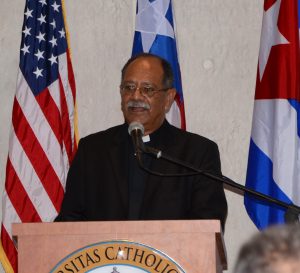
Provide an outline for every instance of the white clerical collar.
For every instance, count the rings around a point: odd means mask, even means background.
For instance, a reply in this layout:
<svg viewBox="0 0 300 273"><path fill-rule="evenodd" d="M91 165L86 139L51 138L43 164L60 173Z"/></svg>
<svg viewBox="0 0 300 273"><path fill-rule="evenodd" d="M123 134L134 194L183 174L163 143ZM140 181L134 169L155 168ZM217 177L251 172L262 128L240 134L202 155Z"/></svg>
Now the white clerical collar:
<svg viewBox="0 0 300 273"><path fill-rule="evenodd" d="M147 142L151 141L150 140L150 135L145 135L147 136L143 136L142 139L144 143Z"/></svg>

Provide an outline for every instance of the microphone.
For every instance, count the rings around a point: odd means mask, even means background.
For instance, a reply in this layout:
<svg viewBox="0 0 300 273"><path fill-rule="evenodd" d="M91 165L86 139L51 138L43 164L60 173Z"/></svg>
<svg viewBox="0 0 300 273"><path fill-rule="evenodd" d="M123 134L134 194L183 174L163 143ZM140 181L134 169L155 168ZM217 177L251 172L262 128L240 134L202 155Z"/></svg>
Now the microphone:
<svg viewBox="0 0 300 273"><path fill-rule="evenodd" d="M130 136L131 135L133 143L135 149L135 153L139 161L140 163L141 161L141 152L144 151L144 141L143 143L142 137L144 134L144 129L143 125L139 122L133 121L135 122L131 122L128 128L128 132Z"/></svg>

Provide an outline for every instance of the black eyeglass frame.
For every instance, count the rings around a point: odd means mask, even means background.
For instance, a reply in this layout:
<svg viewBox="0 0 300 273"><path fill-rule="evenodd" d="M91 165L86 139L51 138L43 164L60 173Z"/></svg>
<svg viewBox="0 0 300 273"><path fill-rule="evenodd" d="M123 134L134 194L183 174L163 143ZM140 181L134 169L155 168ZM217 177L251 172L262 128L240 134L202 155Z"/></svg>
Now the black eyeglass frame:
<svg viewBox="0 0 300 273"><path fill-rule="evenodd" d="M126 94L130 95L134 94L138 89L142 95L149 98L153 97L156 93L166 91L172 88L167 88L155 89L157 88L150 86L142 86L138 87L134 85L130 85L122 84L118 87L120 87L120 90L121 94ZM127 87L135 87L131 89L124 89Z"/></svg>

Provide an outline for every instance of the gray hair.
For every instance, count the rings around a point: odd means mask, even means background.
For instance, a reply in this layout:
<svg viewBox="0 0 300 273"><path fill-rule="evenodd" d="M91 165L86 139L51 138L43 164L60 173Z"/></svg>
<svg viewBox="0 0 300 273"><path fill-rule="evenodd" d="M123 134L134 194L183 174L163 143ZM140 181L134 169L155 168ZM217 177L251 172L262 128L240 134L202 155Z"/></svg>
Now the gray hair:
<svg viewBox="0 0 300 273"><path fill-rule="evenodd" d="M295 225L280 225L271 227L254 236L251 240L242 246L235 268L235 273L275 273L300 272L300 224Z"/></svg>

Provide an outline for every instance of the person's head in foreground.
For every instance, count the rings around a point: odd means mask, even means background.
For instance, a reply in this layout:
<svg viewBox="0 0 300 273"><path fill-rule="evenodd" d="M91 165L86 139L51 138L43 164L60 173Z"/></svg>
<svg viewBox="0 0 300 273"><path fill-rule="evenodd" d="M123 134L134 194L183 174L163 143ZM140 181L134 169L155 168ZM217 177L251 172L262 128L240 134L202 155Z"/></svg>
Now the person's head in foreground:
<svg viewBox="0 0 300 273"><path fill-rule="evenodd" d="M253 238L241 247L234 273L293 273L300 272L300 224L294 225L280 225L271 227L252 237Z"/></svg>

